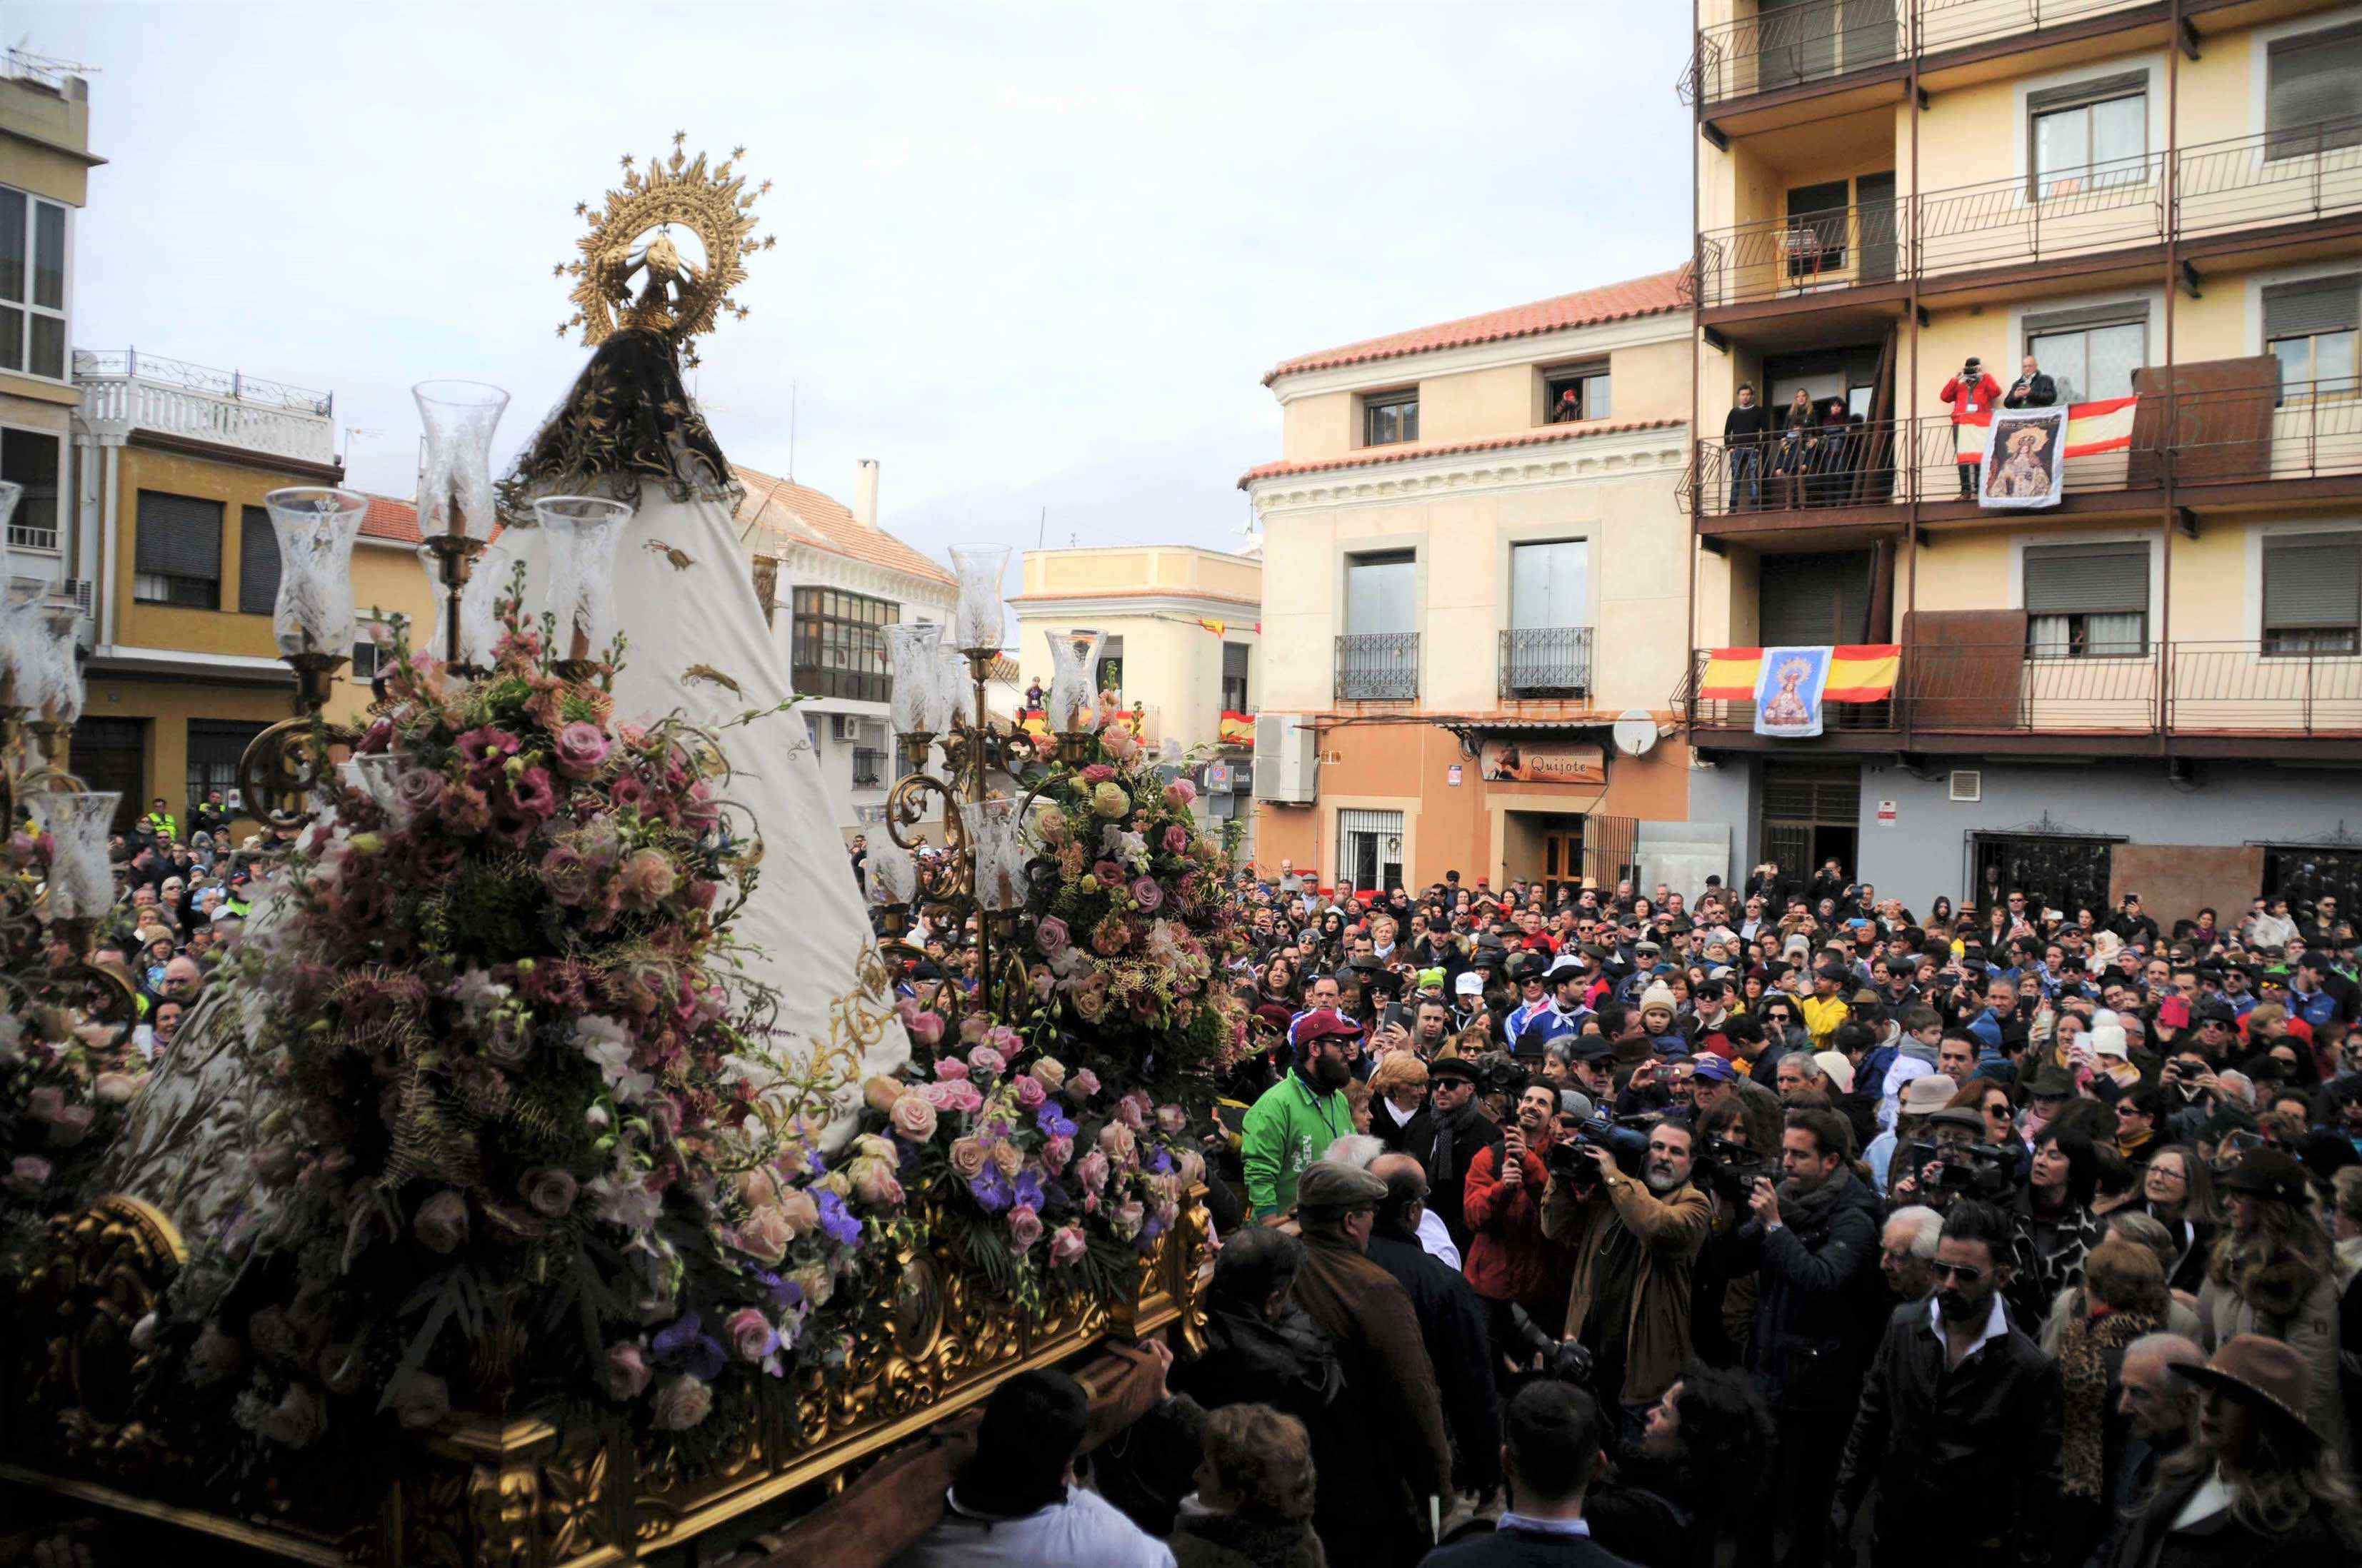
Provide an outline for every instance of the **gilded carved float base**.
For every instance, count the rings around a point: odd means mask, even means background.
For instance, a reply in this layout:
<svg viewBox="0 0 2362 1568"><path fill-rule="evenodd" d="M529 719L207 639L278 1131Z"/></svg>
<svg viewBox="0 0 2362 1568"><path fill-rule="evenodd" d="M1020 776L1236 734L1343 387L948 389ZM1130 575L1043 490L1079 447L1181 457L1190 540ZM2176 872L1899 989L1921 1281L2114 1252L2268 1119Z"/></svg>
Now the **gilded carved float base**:
<svg viewBox="0 0 2362 1568"><path fill-rule="evenodd" d="M133 1332L187 1259L180 1239L160 1212L135 1200L110 1198L53 1221L40 1253L16 1288L0 1396L0 1480L298 1562L433 1568L601 1568L658 1553L849 1472L977 1402L1015 1372L1074 1360L1104 1339L1134 1340L1169 1330L1195 1348L1200 1342L1213 1240L1201 1194L1194 1194L1177 1223L1143 1259L1131 1299L1109 1303L1076 1290L1054 1296L1032 1321L954 1265L942 1245L901 1248L892 1261L901 1282L894 1312L856 1342L843 1373L800 1372L791 1397L745 1407L712 1462L688 1474L668 1452L640 1450L622 1426L562 1432L546 1421L458 1415L388 1457L374 1509L326 1529L209 1511L193 1492L193 1464L159 1438L138 1397L148 1370Z"/></svg>

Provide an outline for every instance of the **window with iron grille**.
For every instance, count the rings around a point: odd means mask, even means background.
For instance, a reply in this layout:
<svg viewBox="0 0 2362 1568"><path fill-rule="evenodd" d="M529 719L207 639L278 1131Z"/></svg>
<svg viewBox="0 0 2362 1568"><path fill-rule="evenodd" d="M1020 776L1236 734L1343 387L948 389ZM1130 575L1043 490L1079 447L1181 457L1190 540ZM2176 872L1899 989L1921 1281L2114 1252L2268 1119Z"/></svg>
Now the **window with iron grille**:
<svg viewBox="0 0 2362 1568"><path fill-rule="evenodd" d="M266 508L248 506L241 510L239 613L270 616L274 610L281 573L281 557L275 531Z"/></svg>
<svg viewBox="0 0 2362 1568"><path fill-rule="evenodd" d="M2029 658L2141 657L2147 655L2150 546L2145 541L2116 543L2069 544L2028 547L2025 554L2024 607L2027 612L2027 654Z"/></svg>
<svg viewBox="0 0 2362 1568"><path fill-rule="evenodd" d="M1368 395L1363 400L1364 444L1373 445L1418 441L1418 391L1415 389Z"/></svg>
<svg viewBox="0 0 2362 1568"><path fill-rule="evenodd" d="M792 688L801 695L883 702L889 697L889 675L884 627L900 622L899 603L826 587L799 587L792 591Z"/></svg>
<svg viewBox="0 0 2362 1568"><path fill-rule="evenodd" d="M2350 23L2275 40L2267 49L2266 158L2274 160L2362 144L2362 24Z"/></svg>
<svg viewBox="0 0 2362 1568"><path fill-rule="evenodd" d="M0 431L0 478L21 486L23 493L7 527L7 544L13 549L56 551L59 547L58 507L62 442L57 435L12 428Z"/></svg>
<svg viewBox="0 0 2362 1568"><path fill-rule="evenodd" d="M1373 888L1383 892L1400 883L1403 879L1402 852L1403 812L1344 808L1339 812L1340 874L1358 888Z"/></svg>
<svg viewBox="0 0 2362 1568"><path fill-rule="evenodd" d="M143 490L138 496L134 596L137 601L206 609L218 609L224 506L221 502Z"/></svg>
<svg viewBox="0 0 2362 1568"><path fill-rule="evenodd" d="M2357 326L2362 326L2362 274L2347 273L2265 287L2263 293L2263 329L2267 350L2279 362L2281 403L2324 397L2352 396L2357 387Z"/></svg>
<svg viewBox="0 0 2362 1568"><path fill-rule="evenodd" d="M66 263L68 209L14 189L0 188L0 368L55 380L67 380L66 351L67 342Z"/></svg>
<svg viewBox="0 0 2362 1568"><path fill-rule="evenodd" d="M883 784L887 755L882 748L856 747L852 751L852 783L855 787L877 787Z"/></svg>
<svg viewBox="0 0 2362 1568"><path fill-rule="evenodd" d="M1247 645L1226 641L1223 646L1222 707L1225 712L1251 712L1248 685L1250 651Z"/></svg>
<svg viewBox="0 0 2362 1568"><path fill-rule="evenodd" d="M226 802L235 806L243 804L236 786L237 765L248 743L267 727L263 724L236 721L191 719L187 729L187 803L204 801L209 791L221 790Z"/></svg>
<svg viewBox="0 0 2362 1568"><path fill-rule="evenodd" d="M2362 651L2362 531L2273 536L2263 542L2262 622L2264 651L2268 655L2352 654Z"/></svg>
<svg viewBox="0 0 2362 1568"><path fill-rule="evenodd" d="M1611 418L1611 385L1609 367L1605 360L1584 365L1562 367L1546 372L1544 378L1546 420L1552 423Z"/></svg>

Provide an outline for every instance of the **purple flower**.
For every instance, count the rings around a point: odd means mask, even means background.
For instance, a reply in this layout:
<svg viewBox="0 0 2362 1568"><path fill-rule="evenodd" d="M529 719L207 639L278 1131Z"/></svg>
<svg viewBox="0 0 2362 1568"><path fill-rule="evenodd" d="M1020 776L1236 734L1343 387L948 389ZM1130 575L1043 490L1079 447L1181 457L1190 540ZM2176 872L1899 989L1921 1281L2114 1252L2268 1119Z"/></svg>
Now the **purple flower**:
<svg viewBox="0 0 2362 1568"><path fill-rule="evenodd" d="M1056 1102L1045 1102L1034 1114L1037 1129L1046 1137L1073 1137L1076 1132L1076 1123L1062 1115Z"/></svg>
<svg viewBox="0 0 2362 1568"><path fill-rule="evenodd" d="M967 1183L972 1195L988 1212L999 1212L1010 1205L1014 1194L1008 1180L994 1168L988 1166Z"/></svg>
<svg viewBox="0 0 2362 1568"><path fill-rule="evenodd" d="M535 767L527 769L509 785L510 799L520 813L537 818L546 818L556 812L557 799L550 773L546 768Z"/></svg>
<svg viewBox="0 0 2362 1568"><path fill-rule="evenodd" d="M697 1311L687 1312L655 1336L650 1346L660 1365L683 1371L703 1382L720 1375L727 1364L727 1355L719 1341L701 1332L701 1321Z"/></svg>
<svg viewBox="0 0 2362 1568"><path fill-rule="evenodd" d="M515 736L488 725L464 733L458 738L457 744L463 762L472 770L488 773L498 768L505 759L517 753L521 746Z"/></svg>
<svg viewBox="0 0 2362 1568"><path fill-rule="evenodd" d="M1036 946L1044 955L1054 955L1065 949L1070 944L1070 933L1065 922L1057 916L1047 916L1038 923L1036 929Z"/></svg>
<svg viewBox="0 0 2362 1568"><path fill-rule="evenodd" d="M816 1200L820 1212L822 1228L842 1245L851 1246L858 1244L862 1237L862 1223L848 1212L841 1196L830 1191L819 1190Z"/></svg>
<svg viewBox="0 0 2362 1568"><path fill-rule="evenodd" d="M1131 897L1143 912L1153 912L1160 907L1164 898L1164 889L1152 877L1142 876L1134 880L1131 887Z"/></svg>
<svg viewBox="0 0 2362 1568"><path fill-rule="evenodd" d="M1012 1194L1015 1203L1039 1211L1043 1202L1043 1187L1039 1172L1031 1168L1022 1169L1013 1184Z"/></svg>

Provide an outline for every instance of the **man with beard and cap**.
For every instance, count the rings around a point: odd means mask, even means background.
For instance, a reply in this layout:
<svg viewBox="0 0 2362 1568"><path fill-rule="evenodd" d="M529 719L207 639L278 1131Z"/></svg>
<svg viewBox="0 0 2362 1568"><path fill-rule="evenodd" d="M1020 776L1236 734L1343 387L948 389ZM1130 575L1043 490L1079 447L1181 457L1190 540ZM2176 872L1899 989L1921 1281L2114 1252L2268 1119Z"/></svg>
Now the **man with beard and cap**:
<svg viewBox="0 0 2362 1568"><path fill-rule="evenodd" d="M1591 1169L1580 1181L1551 1172L1541 1204L1544 1234L1572 1248L1574 1262L1564 1332L1590 1350L1594 1359L1593 1387L1606 1411L1621 1412L1624 1435L1636 1439L1645 1412L1679 1376L1691 1354L1692 1268L1712 1226L1709 1196L1693 1182L1696 1136L1690 1124L1666 1119L1651 1128L1639 1179L1626 1175L1608 1150L1592 1146L1576 1151Z"/></svg>
<svg viewBox="0 0 2362 1568"><path fill-rule="evenodd" d="M2030 1338L2011 1325L2001 1297L2013 1274L2010 1219L1989 1204L1962 1201L1946 1215L1934 1267L1938 1285L1932 1301L1911 1301L1895 1310L1870 1365L1839 1468L1829 1525L1834 1541L1847 1541L1854 1517L1874 1482L1878 1489L1872 1559L1880 1567L1941 1568L2047 1560L2047 1523L2059 1450L2061 1398L2058 1373Z"/></svg>
<svg viewBox="0 0 2362 1568"><path fill-rule="evenodd" d="M1430 1186L1430 1204L1464 1257L1472 1237L1464 1213L1464 1179L1479 1151L1501 1142L1501 1129L1478 1108L1477 1076L1473 1064L1457 1056L1440 1057L1428 1065L1430 1089L1429 1109L1433 1129L1430 1145L1425 1151L1413 1147L1404 1151L1422 1157Z"/></svg>
<svg viewBox="0 0 2362 1568"><path fill-rule="evenodd" d="M1360 1038L1361 1025L1340 1013L1323 1008L1302 1016L1294 1026L1295 1062L1287 1076L1260 1095L1242 1119L1242 1155L1252 1216L1261 1223L1278 1223L1294 1204L1297 1178L1336 1138L1354 1131L1351 1108L1341 1092L1352 1077L1342 1043Z"/></svg>
<svg viewBox="0 0 2362 1568"><path fill-rule="evenodd" d="M1322 1159L1307 1168L1297 1189L1296 1205L1307 1253L1295 1289L1296 1299L1335 1347L1344 1368L1346 1395L1368 1430L1388 1435L1372 1463L1352 1475L1321 1476L1319 1489L1326 1520L1341 1498L1352 1499L1351 1514L1319 1527L1330 1559L1341 1563L1404 1564L1415 1563L1430 1543L1428 1499L1444 1495L1451 1483L1451 1452L1438 1384L1410 1297L1398 1281L1365 1254L1377 1209L1387 1194L1386 1182L1363 1170Z"/></svg>

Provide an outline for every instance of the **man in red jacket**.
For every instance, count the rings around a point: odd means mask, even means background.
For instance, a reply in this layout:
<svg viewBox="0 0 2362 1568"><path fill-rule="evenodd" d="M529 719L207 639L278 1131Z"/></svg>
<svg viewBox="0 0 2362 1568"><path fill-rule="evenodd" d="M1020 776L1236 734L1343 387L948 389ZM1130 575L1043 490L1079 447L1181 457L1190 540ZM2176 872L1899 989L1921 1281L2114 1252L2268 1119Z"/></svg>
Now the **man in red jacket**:
<svg viewBox="0 0 2362 1568"><path fill-rule="evenodd" d="M1557 1335L1568 1305L1572 1270L1568 1249L1544 1235L1540 1207L1548 1181L1547 1152L1556 1137L1557 1091L1539 1076L1521 1089L1513 1120L1503 1130L1501 1143L1483 1147L1469 1167L1463 1186L1463 1214L1471 1234L1464 1270L1473 1289L1486 1299L1493 1343L1506 1345L1519 1343L1509 1332L1511 1305L1521 1306L1544 1332Z"/></svg>
<svg viewBox="0 0 2362 1568"><path fill-rule="evenodd" d="M1970 355L1960 371L1946 383L1939 393L1940 400L1950 405L1956 448L1956 459L1962 499L1975 499L1977 477L1982 461L1970 453L1962 433L1963 427L1989 422L1989 417L2003 391L1997 381L1982 369L1981 358ZM1981 449L1981 439L1975 443Z"/></svg>

